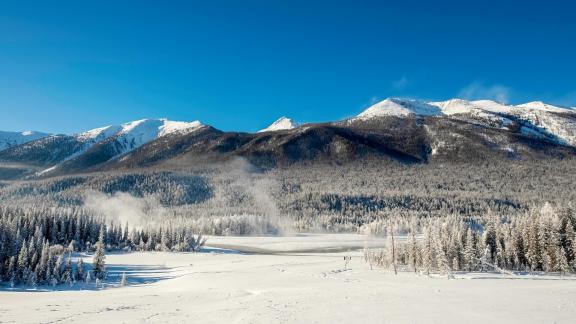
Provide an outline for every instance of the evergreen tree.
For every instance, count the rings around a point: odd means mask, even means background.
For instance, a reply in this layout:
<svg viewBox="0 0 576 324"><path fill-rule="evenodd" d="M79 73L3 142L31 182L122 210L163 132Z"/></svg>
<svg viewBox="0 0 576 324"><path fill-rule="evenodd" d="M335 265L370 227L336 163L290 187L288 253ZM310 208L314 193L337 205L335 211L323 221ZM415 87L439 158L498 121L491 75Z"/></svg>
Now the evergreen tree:
<svg viewBox="0 0 576 324"><path fill-rule="evenodd" d="M98 241L96 244L96 248L93 259L93 267L94 277L100 280L104 279L106 274L105 263L105 255L104 230L105 229L101 228Z"/></svg>
<svg viewBox="0 0 576 324"><path fill-rule="evenodd" d="M571 268L568 262L565 250L561 247L559 246L557 247L556 248L556 259L558 260L556 270L563 274L571 272Z"/></svg>
<svg viewBox="0 0 576 324"><path fill-rule="evenodd" d="M82 258L78 258L76 265L75 276L74 275L75 281L80 282L84 281L85 277L84 272L84 263Z"/></svg>
<svg viewBox="0 0 576 324"><path fill-rule="evenodd" d="M475 270L475 266L477 263L476 259L477 257L476 252L476 248L475 239L471 228L469 227L467 230L466 239L466 243L464 253L464 259L467 271L473 271Z"/></svg>
<svg viewBox="0 0 576 324"><path fill-rule="evenodd" d="M408 261L409 265L415 273L417 273L418 255L418 246L415 234L415 230L413 227L409 234L408 243Z"/></svg>

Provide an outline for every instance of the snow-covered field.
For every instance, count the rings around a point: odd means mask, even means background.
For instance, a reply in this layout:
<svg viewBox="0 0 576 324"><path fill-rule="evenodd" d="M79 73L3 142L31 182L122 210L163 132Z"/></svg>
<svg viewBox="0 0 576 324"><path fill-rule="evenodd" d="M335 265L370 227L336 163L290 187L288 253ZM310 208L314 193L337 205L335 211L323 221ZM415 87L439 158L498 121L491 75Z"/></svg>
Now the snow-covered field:
<svg viewBox="0 0 576 324"><path fill-rule="evenodd" d="M388 271L377 269L371 270L363 259L361 250L345 251L369 245L380 246L384 241L371 240L359 235L302 235L289 237L211 237L203 253L150 253L108 254L109 286L115 286L119 273L126 272L130 284L126 287L111 287L101 290L81 290L73 289L27 291L3 289L0 293L0 323L131 323L154 322L181 323L497 323L573 323L576 316L576 278L548 276L514 276L477 273L457 276L454 280L438 277L419 276L412 273L400 273L396 276ZM353 256L348 269L344 269L343 256Z"/></svg>

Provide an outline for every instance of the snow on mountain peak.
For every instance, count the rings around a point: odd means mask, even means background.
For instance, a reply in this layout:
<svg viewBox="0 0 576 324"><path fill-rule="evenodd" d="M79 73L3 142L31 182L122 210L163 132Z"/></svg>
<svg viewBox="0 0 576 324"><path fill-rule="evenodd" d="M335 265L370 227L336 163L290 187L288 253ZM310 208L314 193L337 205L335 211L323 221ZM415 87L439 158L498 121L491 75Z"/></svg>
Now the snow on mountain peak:
<svg viewBox="0 0 576 324"><path fill-rule="evenodd" d="M97 128L77 134L76 136L79 140L83 141L96 140L102 140L115 135L122 130L122 127L117 125L108 126Z"/></svg>
<svg viewBox="0 0 576 324"><path fill-rule="evenodd" d="M510 114L514 108L514 106L507 105L502 103L491 100L475 100L477 101L472 101L472 105L473 104L484 110L495 113L499 113Z"/></svg>
<svg viewBox="0 0 576 324"><path fill-rule="evenodd" d="M160 128L159 136L163 136L177 132L187 132L195 130L202 126L204 126L198 121L187 122L177 121L172 121L165 119L161 119L162 122L163 120L163 124Z"/></svg>
<svg viewBox="0 0 576 324"><path fill-rule="evenodd" d="M269 126L266 128L259 131L257 133L266 132L284 130L294 129L299 125L292 120L286 117L281 117Z"/></svg>
<svg viewBox="0 0 576 324"><path fill-rule="evenodd" d="M550 112L572 112L572 109L555 106L545 103L541 101L534 101L523 104L518 105L515 107L522 108L532 110L538 110Z"/></svg>
<svg viewBox="0 0 576 324"><path fill-rule="evenodd" d="M441 110L439 107L415 100L409 99L389 98L373 105L358 115L357 118L362 119L367 119L384 116L403 116L401 117L412 115L433 116L442 114Z"/></svg>
<svg viewBox="0 0 576 324"><path fill-rule="evenodd" d="M118 139L125 144L125 152L132 150L160 137L175 133L187 133L198 129L203 126L199 121L186 122L172 121L162 118L164 119L145 119L129 122L121 125L121 130L118 134Z"/></svg>
<svg viewBox="0 0 576 324"><path fill-rule="evenodd" d="M125 134L132 135L145 139L153 139L176 132L182 132L194 130L203 125L199 121L187 122L175 121L171 121L167 119L142 119L140 120L133 121L119 125L112 125L98 128L83 132L76 135L77 138L84 141L93 140L103 140L112 136Z"/></svg>
<svg viewBox="0 0 576 324"><path fill-rule="evenodd" d="M478 107L469 101L461 99L451 99L446 101L438 102L430 102L429 104L440 108L444 114L448 115L470 113L478 109Z"/></svg>
<svg viewBox="0 0 576 324"><path fill-rule="evenodd" d="M0 131L0 150L2 150L29 142L49 136L49 134L38 132L31 131L15 132L10 132Z"/></svg>

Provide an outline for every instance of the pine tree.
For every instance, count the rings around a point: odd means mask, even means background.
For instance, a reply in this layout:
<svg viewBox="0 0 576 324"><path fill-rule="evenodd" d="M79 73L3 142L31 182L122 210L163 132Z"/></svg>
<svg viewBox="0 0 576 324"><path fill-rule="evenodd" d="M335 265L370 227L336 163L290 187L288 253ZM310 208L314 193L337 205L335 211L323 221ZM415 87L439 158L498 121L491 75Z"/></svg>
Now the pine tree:
<svg viewBox="0 0 576 324"><path fill-rule="evenodd" d="M429 224L426 229L426 230L422 251L422 261L423 269L428 276L432 270L433 264L433 245L432 238L431 227Z"/></svg>
<svg viewBox="0 0 576 324"><path fill-rule="evenodd" d="M418 247L416 239L414 227L410 232L408 243L408 263L415 273L417 273L418 255Z"/></svg>
<svg viewBox="0 0 576 324"><path fill-rule="evenodd" d="M104 230L105 229L101 228L98 241L96 244L96 248L93 259L93 270L95 278L101 280L105 277L106 273L105 264L105 259L104 236Z"/></svg>
<svg viewBox="0 0 576 324"><path fill-rule="evenodd" d="M82 258L78 258L76 265L75 278L76 281L80 282L84 281L85 278L84 273L84 263Z"/></svg>
<svg viewBox="0 0 576 324"><path fill-rule="evenodd" d="M557 268L556 270L563 274L571 272L571 268L568 262L565 250L561 247L559 245L556 249Z"/></svg>
<svg viewBox="0 0 576 324"><path fill-rule="evenodd" d="M477 255L476 254L476 246L474 236L471 228L469 227L467 230L466 239L466 243L464 253L464 259L467 271L474 271L475 269Z"/></svg>
<svg viewBox="0 0 576 324"><path fill-rule="evenodd" d="M52 276L56 281L58 283L62 282L62 268L64 261L64 257L61 253L56 259L53 267Z"/></svg>
<svg viewBox="0 0 576 324"><path fill-rule="evenodd" d="M26 244L22 244L18 257L17 269L16 280L25 282L27 280L26 276L27 274L26 270L28 267L28 253L27 249Z"/></svg>
<svg viewBox="0 0 576 324"><path fill-rule="evenodd" d="M67 259L65 264L63 273L61 282L67 284L72 285L73 281L73 273L72 261L70 255L69 255Z"/></svg>
<svg viewBox="0 0 576 324"><path fill-rule="evenodd" d="M15 256L11 256L9 260L9 263L7 272L10 283L12 287L16 284L17 276L17 269L16 258Z"/></svg>
<svg viewBox="0 0 576 324"><path fill-rule="evenodd" d="M440 229L438 229L434 237L433 242L433 246L434 252L436 256L436 262L440 271L444 273L449 276L451 275L450 266L447 257L446 253L443 248L444 244L443 245L442 237L440 234Z"/></svg>

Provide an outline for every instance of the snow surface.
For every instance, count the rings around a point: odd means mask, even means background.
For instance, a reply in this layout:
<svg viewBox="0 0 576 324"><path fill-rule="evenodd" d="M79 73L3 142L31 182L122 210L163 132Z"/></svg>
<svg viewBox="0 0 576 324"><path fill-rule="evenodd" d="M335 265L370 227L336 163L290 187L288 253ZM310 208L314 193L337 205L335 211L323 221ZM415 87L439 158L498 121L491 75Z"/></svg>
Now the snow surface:
<svg viewBox="0 0 576 324"><path fill-rule="evenodd" d="M550 112L564 113L567 112L573 112L573 109L554 106L549 104L547 104L541 101L532 101L534 102L529 102L524 104L518 105L516 107L528 109L533 110L538 110Z"/></svg>
<svg viewBox="0 0 576 324"><path fill-rule="evenodd" d="M203 126L199 121L185 122L172 121L165 119L143 119L127 123L122 125L122 130L117 135L117 140L125 145L122 154L132 150L141 146L160 137L175 133L185 133L194 131Z"/></svg>
<svg viewBox="0 0 576 324"><path fill-rule="evenodd" d="M49 136L49 134L38 132L30 131L16 132L12 132L0 131L0 151L5 149L39 139Z"/></svg>
<svg viewBox="0 0 576 324"><path fill-rule="evenodd" d="M440 276L427 276L404 272L394 275L389 271L378 269L371 270L363 260L361 251L326 253L329 248L335 250L362 246L366 241L376 245L382 242L359 235L304 235L289 237L210 237L207 245L223 245L236 246L242 249L263 249L258 253L249 254L227 249L207 247L203 253L153 253L108 254L106 260L109 272L106 290L67 288L28 290L4 288L0 291L0 322L12 323L257 323L573 323L576 313L576 282L574 277L546 276L514 276L484 273L456 274L453 281ZM120 273L127 273L128 287L117 288ZM349 266L344 270L343 256L353 256Z"/></svg>
<svg viewBox="0 0 576 324"><path fill-rule="evenodd" d="M115 135L122 130L122 126L118 125L111 125L90 130L76 135L77 139L84 141L90 141L103 140L110 137Z"/></svg>
<svg viewBox="0 0 576 324"><path fill-rule="evenodd" d="M369 119L376 117L389 116L397 116L402 117L412 115L433 116L442 114L439 107L415 100L410 99L388 98L370 107L355 117L364 120Z"/></svg>
<svg viewBox="0 0 576 324"><path fill-rule="evenodd" d="M295 128L299 125L292 120L286 117L281 117L269 126L257 132L259 133L266 132L294 129Z"/></svg>
<svg viewBox="0 0 576 324"><path fill-rule="evenodd" d="M442 113L447 115L471 113L480 109L479 107L471 102L465 100L459 99L451 99L446 101L440 102L430 102L429 104L440 108Z"/></svg>

